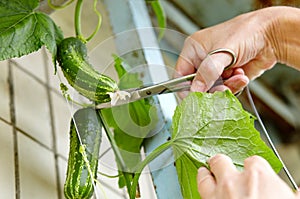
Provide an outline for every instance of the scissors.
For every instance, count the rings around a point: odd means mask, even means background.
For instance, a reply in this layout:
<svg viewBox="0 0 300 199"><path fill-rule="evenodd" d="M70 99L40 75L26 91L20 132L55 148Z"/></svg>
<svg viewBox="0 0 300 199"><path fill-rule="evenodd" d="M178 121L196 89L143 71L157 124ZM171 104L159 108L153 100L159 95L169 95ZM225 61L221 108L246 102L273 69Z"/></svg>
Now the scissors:
<svg viewBox="0 0 300 199"><path fill-rule="evenodd" d="M166 81L156 84L149 86L124 90L124 91L128 92L128 96L125 96L125 99L121 99L117 100L115 104L113 104L110 102L103 103L96 105L96 109L111 108L111 107L123 105L149 97L156 95L164 94L169 93L187 90L189 90L191 85L191 84L187 82L191 81L196 76L196 72L192 74L188 75Z"/></svg>
<svg viewBox="0 0 300 199"><path fill-rule="evenodd" d="M140 88L136 88L125 90L123 90L127 92L128 96L118 100L114 103L109 102L96 105L96 109L110 108L112 107L126 104L142 99L156 95L180 91L189 90L191 85L191 84L187 82L191 81L196 76L196 72L192 74L173 79L164 82L149 86ZM208 55L212 55L216 53L220 53L220 52L229 54L232 58L232 60L230 64L223 69L226 70L235 64L237 60L237 58L235 54L232 50L225 48L219 48L208 53ZM215 85L219 85L221 80L221 84L224 80L218 79L215 83ZM238 96L241 92L235 95Z"/></svg>

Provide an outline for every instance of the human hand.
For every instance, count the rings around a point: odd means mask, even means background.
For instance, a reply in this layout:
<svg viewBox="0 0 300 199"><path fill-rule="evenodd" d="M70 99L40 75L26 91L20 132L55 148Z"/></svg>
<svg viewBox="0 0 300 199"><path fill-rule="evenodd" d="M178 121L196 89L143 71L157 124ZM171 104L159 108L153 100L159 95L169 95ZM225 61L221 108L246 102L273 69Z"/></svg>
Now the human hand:
<svg viewBox="0 0 300 199"><path fill-rule="evenodd" d="M205 92L209 90L220 77L224 80L223 84L215 87L210 91L230 89L234 94L241 90L247 85L249 81L259 76L266 70L274 66L277 61L273 41L269 36L270 28L276 19L271 8L267 8L241 15L228 21L199 31L187 38L179 58L176 65L177 76L185 75L197 72L197 75L194 79L191 87L191 91L200 91ZM232 57L227 53L223 52L207 55L212 51L221 48L229 49L236 53L237 61L230 69L223 71L226 66L232 61Z"/></svg>
<svg viewBox="0 0 300 199"><path fill-rule="evenodd" d="M279 177L273 170L267 161L259 156L254 156L247 158L244 162L244 171L240 172L236 168L229 157L225 155L219 154L212 157L209 161L210 171L204 167L199 168L197 178L198 186L198 190L202 199L240 199L244 198L251 199L293 199L300 198L300 194L296 195Z"/></svg>

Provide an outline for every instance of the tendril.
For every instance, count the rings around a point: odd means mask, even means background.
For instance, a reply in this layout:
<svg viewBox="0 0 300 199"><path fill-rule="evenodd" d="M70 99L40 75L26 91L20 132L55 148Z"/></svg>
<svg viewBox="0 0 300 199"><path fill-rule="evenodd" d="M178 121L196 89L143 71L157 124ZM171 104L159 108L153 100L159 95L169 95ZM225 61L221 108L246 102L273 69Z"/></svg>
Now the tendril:
<svg viewBox="0 0 300 199"><path fill-rule="evenodd" d="M102 17L101 13L97 10L97 4L98 0L94 0L93 8L95 13L96 14L98 18L98 22L95 30L94 31L86 40L87 41L91 40L96 34L99 30L101 26L102 22Z"/></svg>
<svg viewBox="0 0 300 199"><path fill-rule="evenodd" d="M62 9L68 6L74 2L74 0L67 1L65 4L61 5L54 5L52 2L52 0L47 0L49 7L54 10L61 9Z"/></svg>

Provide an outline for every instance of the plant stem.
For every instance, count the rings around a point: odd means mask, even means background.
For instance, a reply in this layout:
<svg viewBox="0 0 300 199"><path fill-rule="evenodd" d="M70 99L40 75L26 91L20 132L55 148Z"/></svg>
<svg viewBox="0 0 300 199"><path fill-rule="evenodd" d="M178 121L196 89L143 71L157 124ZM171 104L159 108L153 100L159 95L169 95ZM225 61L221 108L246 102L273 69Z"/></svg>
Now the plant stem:
<svg viewBox="0 0 300 199"><path fill-rule="evenodd" d="M159 0L154 0L156 1L149 1L151 2L151 6L153 9L157 19L158 25L160 29L159 30L159 35L158 40L160 41L164 35L165 30L166 26L166 15L162 6Z"/></svg>
<svg viewBox="0 0 300 199"><path fill-rule="evenodd" d="M75 1L73 0L71 0L66 3L62 5L54 5L51 0L47 0L49 7L54 10L61 9L65 8L66 7L72 3Z"/></svg>
<svg viewBox="0 0 300 199"><path fill-rule="evenodd" d="M81 14L82 10L83 0L78 0L76 4L75 13L75 20L74 18L75 26L75 31L76 37L80 39L85 42L85 41L82 35L81 30Z"/></svg>
<svg viewBox="0 0 300 199"><path fill-rule="evenodd" d="M158 156L164 152L166 150L172 145L173 141L171 140L161 145L153 150L138 166L135 172L131 187L131 189L129 193L130 197L130 199L135 199L136 188L137 188L139 178L143 169L153 160Z"/></svg>
<svg viewBox="0 0 300 199"><path fill-rule="evenodd" d="M125 180L128 193L130 192L131 187L131 183L129 178L128 177L127 172L124 172L126 168L126 166L120 152L112 134L108 125L105 121L105 119L102 114L100 109L98 112L100 116L101 120L106 131L106 133L108 137L113 150L116 157L117 164L121 167L121 171L123 175Z"/></svg>
<svg viewBox="0 0 300 199"><path fill-rule="evenodd" d="M116 178L122 176L120 174L116 175L113 176L105 173L101 172L98 171L97 173L108 178Z"/></svg>
<svg viewBox="0 0 300 199"><path fill-rule="evenodd" d="M101 26L102 22L102 18L101 14L97 9L97 4L98 0L94 0L94 5L93 7L94 11L98 17L98 22L95 30L94 31L86 40L87 41L91 40L99 30Z"/></svg>

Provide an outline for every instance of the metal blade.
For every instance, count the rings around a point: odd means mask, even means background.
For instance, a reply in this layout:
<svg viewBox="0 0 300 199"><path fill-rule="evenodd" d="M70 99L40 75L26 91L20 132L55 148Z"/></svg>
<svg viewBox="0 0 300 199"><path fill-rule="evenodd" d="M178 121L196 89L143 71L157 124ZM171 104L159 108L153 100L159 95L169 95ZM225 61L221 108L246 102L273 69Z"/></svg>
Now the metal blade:
<svg viewBox="0 0 300 199"><path fill-rule="evenodd" d="M129 96L126 96L125 99L117 99L115 103L109 102L99 104L95 106L96 109L111 108L113 107L122 105L131 103L132 102L139 100L144 98L145 97L141 97L139 90L134 89L129 89L134 91L127 92L129 93Z"/></svg>
<svg viewBox="0 0 300 199"><path fill-rule="evenodd" d="M174 92L180 91L187 90L190 88L190 84L186 83L187 82L188 82L194 78L196 74L189 74L191 75L184 76L166 81L156 84L140 88L136 88L125 90L123 91L127 91L129 93L130 97L127 98L123 100L123 99L118 100L114 103L109 102L96 105L95 109L110 108L114 106L118 106L126 104L142 99L156 95L164 94Z"/></svg>

